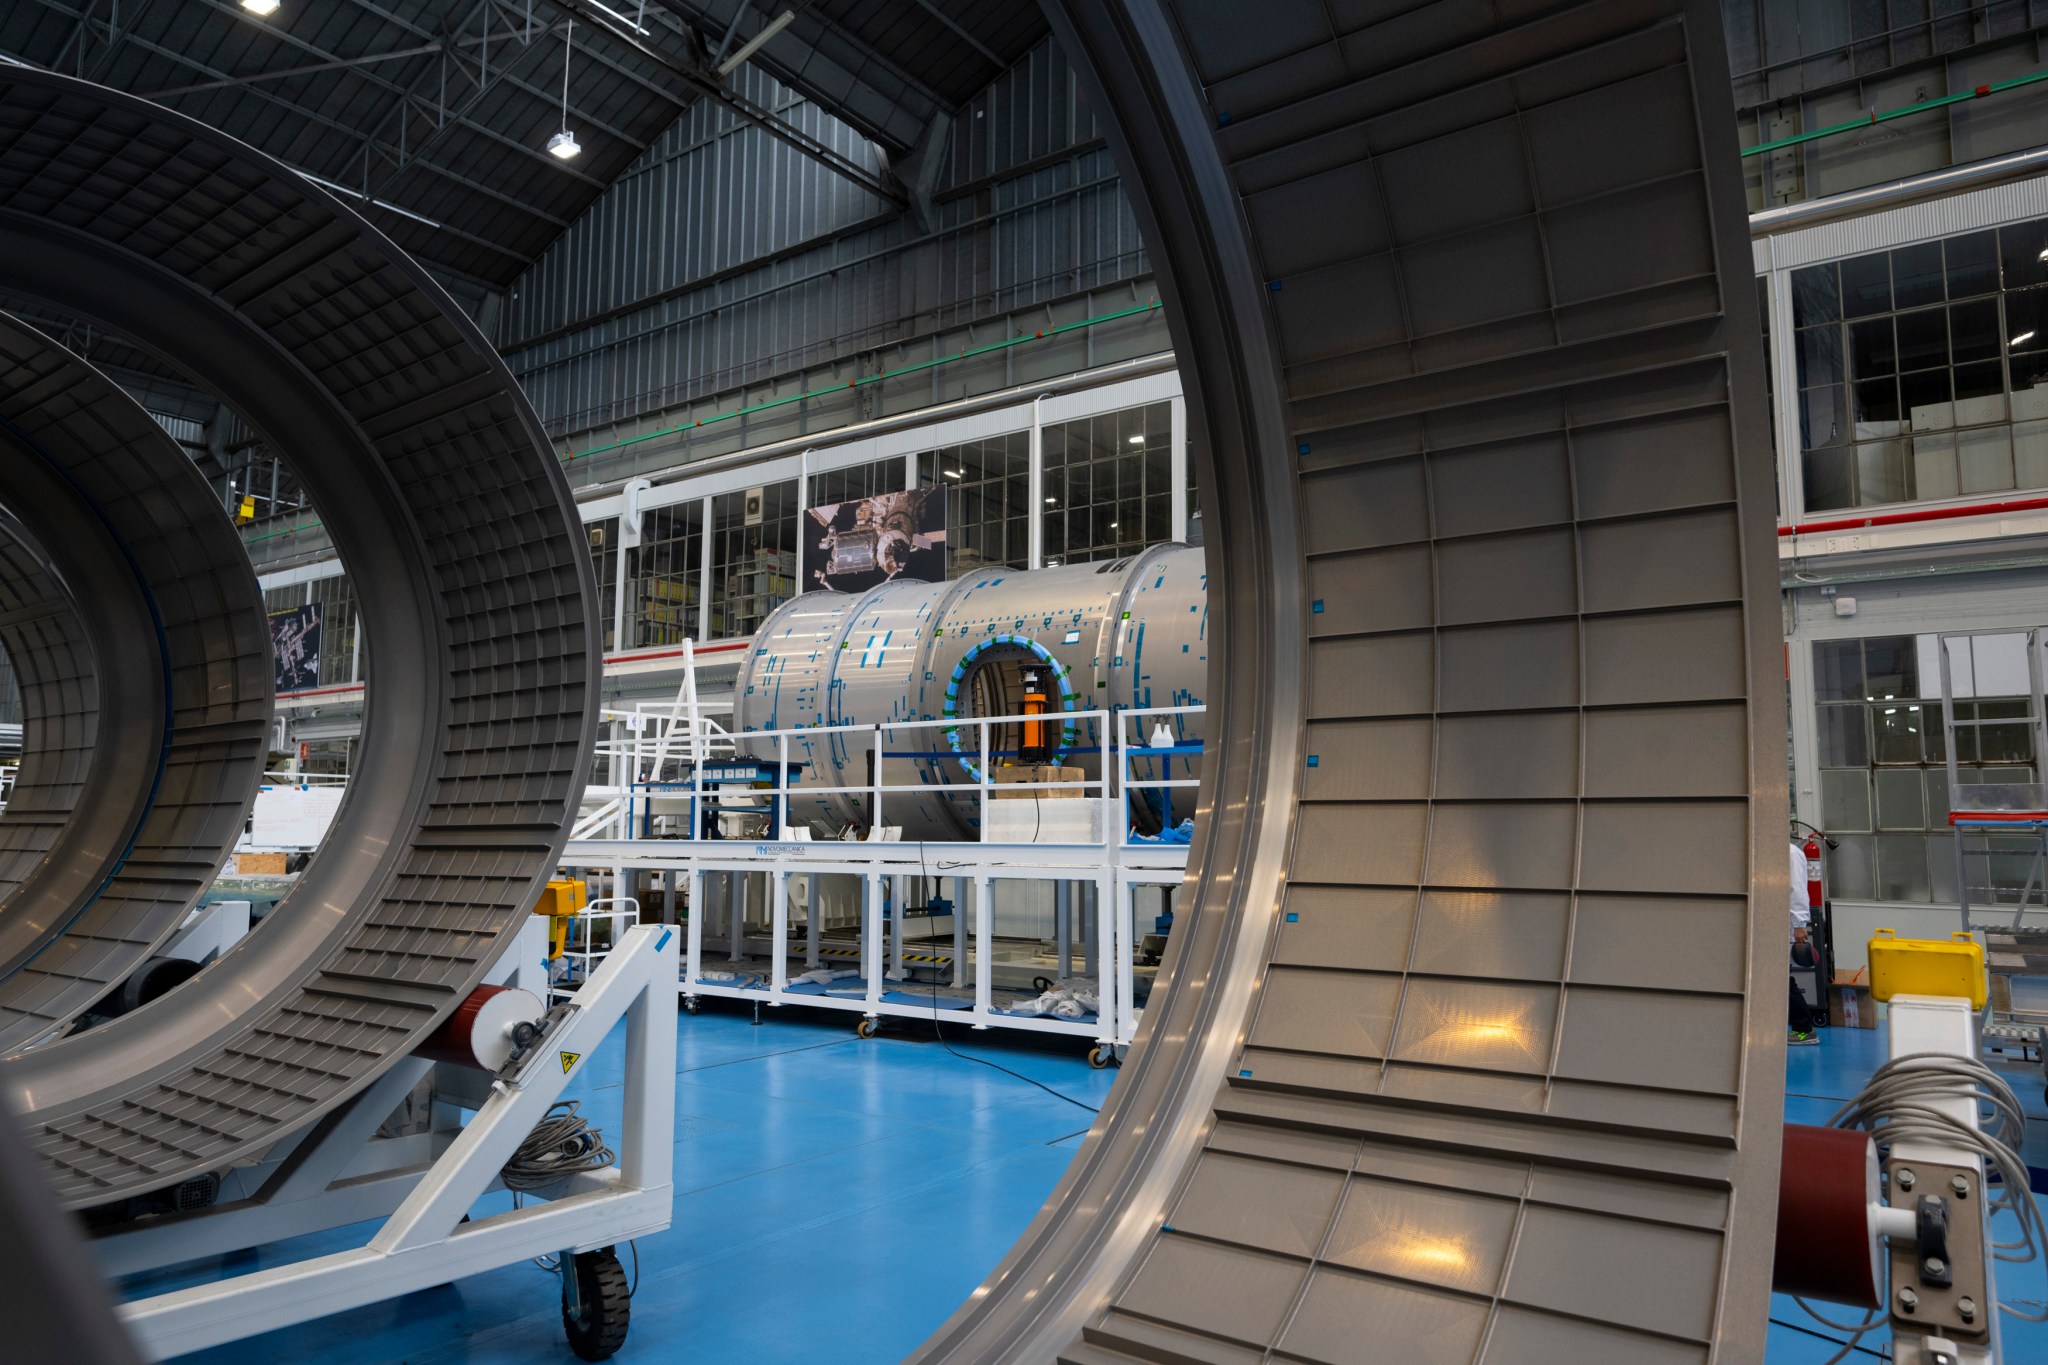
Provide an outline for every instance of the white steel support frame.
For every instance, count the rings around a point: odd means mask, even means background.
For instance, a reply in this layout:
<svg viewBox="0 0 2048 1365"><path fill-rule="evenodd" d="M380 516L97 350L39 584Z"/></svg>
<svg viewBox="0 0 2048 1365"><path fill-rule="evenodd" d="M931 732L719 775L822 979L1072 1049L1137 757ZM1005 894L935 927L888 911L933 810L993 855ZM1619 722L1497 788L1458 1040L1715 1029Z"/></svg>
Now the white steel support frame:
<svg viewBox="0 0 2048 1365"><path fill-rule="evenodd" d="M178 1355L329 1315L540 1256L582 1252L662 1231L671 1221L678 935L666 925L634 927L541 1039L491 1084L491 1095L364 1247L130 1302L119 1311L140 1349L155 1359ZM500 1171L621 1017L627 1021L624 1108L620 1133L608 1136L620 1156L617 1165L571 1177L543 1202L463 1223L478 1199L498 1185ZM334 1156L369 1137L425 1066L409 1060L385 1074L364 1101L337 1113L299 1166L284 1173L283 1187L309 1194L331 1179ZM325 1227L353 1221L336 1203Z"/></svg>
<svg viewBox="0 0 2048 1365"><path fill-rule="evenodd" d="M1124 863L1082 859L1060 862L1035 845L970 845L976 855L970 868L957 866L963 845L881 843L695 844L689 851L659 849L654 841L636 841L630 848L595 844L570 852L566 863L575 867L579 856L596 855L603 866L676 871L688 880L693 905L700 905L709 875L764 876L769 889L767 950L771 976L759 985L704 980L704 969L725 970L717 947L706 963L703 916L690 916L678 988L686 1004L706 996L842 1010L874 1018L889 1016L930 1020L936 1006L913 985L895 991L909 1000L887 1000L895 933L906 906L884 919L884 885L922 876L965 881L973 887L972 906L955 904L951 983L964 988L965 961L957 946L972 937L973 999L967 1007L937 1005L939 1015L980 1029L1007 1028L1082 1037L1100 1045L1128 1045L1136 1029L1130 1005L1133 973L1127 914L1096 913L1090 975L1103 1005L1093 1021L1007 1014L993 1005L993 884L999 880L1069 883L1094 892L1098 907L1129 906L1132 885L1180 884L1186 850L1175 848ZM862 887L861 938L857 996L791 991L789 880L795 876L844 875L858 878Z"/></svg>
<svg viewBox="0 0 2048 1365"><path fill-rule="evenodd" d="M1979 1240L1985 1280L1984 1313L1989 1331L1988 1345L1977 1345L1941 1336L1937 1330L1892 1312L1892 1360L1898 1365L1992 1365L2003 1360L1993 1246L1987 1197L1966 1201L1950 1200L1949 1234L1952 1246L1960 1237ZM1958 997L1899 995L1889 1001L1889 1060L1930 1053L1971 1060L1979 1055L1978 1021L1969 1001ZM1903 1161L1937 1163L1974 1169L1977 1189L1984 1190L1985 1165L1981 1156L1969 1147L1917 1139L1892 1145L1889 1166ZM1979 1104L1959 1087L1956 1098L1928 1101L1947 1117L1972 1128L1980 1127Z"/></svg>
<svg viewBox="0 0 2048 1365"><path fill-rule="evenodd" d="M623 881L631 870L657 871L685 882L690 907L679 992L687 1006L709 996L852 1011L871 1019L889 1016L930 1019L936 1011L979 1028L1007 1028L1084 1037L1103 1047L1128 1046L1137 1028L1133 887L1179 885L1184 875L1188 846L1135 842L1126 837L1123 804L1132 790L1196 789L1198 777L1133 777L1131 763L1199 754L1199 744L1150 745L1149 728L1202 712L1198 705L1061 713L1064 722L1100 726L1099 760L1109 779L1003 784L1006 793L1065 788L1074 805L1087 799L1101 804L1100 840L1086 843L902 842L876 838L843 841L651 839L575 840L565 849L564 866L606 870ZM844 791L864 800L870 836L887 827L890 792L972 791L985 831L992 796L991 729L1023 717L962 717L956 719L749 733L744 739L759 750L773 745L776 783L747 792L747 800L770 798L786 818L790 797ZM1096 984L1100 1006L1093 1021L1013 1014L998 1008L993 997L993 884L1002 880L1053 883L1056 907L1056 972L1068 969L1075 918L1085 926L1085 974ZM820 967L818 876L853 876L861 887L857 984L839 995L792 989L790 878L809 878L802 968ZM915 985L889 986L903 977L907 885L912 877L956 882L950 989L966 989L969 934L974 964L971 1000L964 1006L934 1000ZM973 729L971 743L980 760L977 781L944 784L883 782L886 733L935 728ZM821 730L843 731L847 750L874 752L873 776L856 788L793 783L792 739L801 733L815 740ZM767 936L748 940L733 890L758 875L767 889ZM715 972L766 956L767 979L706 980L706 923L727 946ZM698 773L671 793L696 808L717 796ZM961 887L972 886L971 909Z"/></svg>

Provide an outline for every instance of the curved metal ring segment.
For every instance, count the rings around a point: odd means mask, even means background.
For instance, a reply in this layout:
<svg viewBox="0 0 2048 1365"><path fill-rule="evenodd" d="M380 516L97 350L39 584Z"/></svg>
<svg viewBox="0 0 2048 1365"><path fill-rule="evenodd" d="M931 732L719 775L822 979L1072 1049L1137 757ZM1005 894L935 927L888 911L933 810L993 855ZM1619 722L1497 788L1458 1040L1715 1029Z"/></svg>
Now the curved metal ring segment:
<svg viewBox="0 0 2048 1365"><path fill-rule="evenodd" d="M1779 1135L1785 795L1771 460L1760 339L1718 12L1710 0L1557 0L1515 5L1257 5L1198 0L1045 0L1058 37L1106 119L1175 330L1212 549L1211 757L1184 914L1125 1074L1061 1186L1003 1265L914 1358L924 1362L1300 1359L1746 1361L1763 1354Z"/></svg>
<svg viewBox="0 0 2048 1365"><path fill-rule="evenodd" d="M28 684L22 775L0 825L14 871L0 871L0 1052L15 1050L59 1029L141 965L205 889L237 837L262 775L271 698L271 673L261 596L239 540L192 461L142 409L103 375L23 322L0 314L0 507L17 509L11 607L0 636Z"/></svg>
<svg viewBox="0 0 2048 1365"><path fill-rule="evenodd" d="M567 486L536 418L497 354L421 269L353 213L296 173L213 129L133 97L56 76L14 69L0 72L0 288L104 325L187 371L293 461L364 604L367 711L352 788L319 856L259 929L190 983L122 1019L7 1060L0 1081L69 1205L89 1205L210 1170L297 1127L353 1095L424 1037L477 982L552 870L579 798L596 718L595 584Z"/></svg>

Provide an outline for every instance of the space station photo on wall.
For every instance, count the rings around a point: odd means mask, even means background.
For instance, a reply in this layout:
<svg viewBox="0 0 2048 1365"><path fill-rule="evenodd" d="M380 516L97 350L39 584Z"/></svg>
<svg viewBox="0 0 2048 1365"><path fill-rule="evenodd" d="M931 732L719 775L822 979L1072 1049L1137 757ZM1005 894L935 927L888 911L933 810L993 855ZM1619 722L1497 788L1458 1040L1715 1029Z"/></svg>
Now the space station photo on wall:
<svg viewBox="0 0 2048 1365"><path fill-rule="evenodd" d="M898 577L933 582L944 580L945 490L935 487L903 492L890 492L808 509L804 524L800 587L802 591L828 589L859 594Z"/></svg>

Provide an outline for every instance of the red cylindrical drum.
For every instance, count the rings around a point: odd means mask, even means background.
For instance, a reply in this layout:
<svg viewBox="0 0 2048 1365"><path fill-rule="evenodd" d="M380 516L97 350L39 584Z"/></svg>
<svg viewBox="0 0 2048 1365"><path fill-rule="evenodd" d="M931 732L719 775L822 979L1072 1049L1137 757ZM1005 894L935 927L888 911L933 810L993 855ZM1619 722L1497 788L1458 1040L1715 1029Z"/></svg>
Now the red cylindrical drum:
<svg viewBox="0 0 2048 1365"><path fill-rule="evenodd" d="M1775 1291L1867 1308L1879 1306L1879 1247L1871 1213L1880 1200L1876 1150L1868 1132L1788 1124L1784 1127L1773 1284Z"/></svg>
<svg viewBox="0 0 2048 1365"><path fill-rule="evenodd" d="M476 987L447 1020L416 1049L416 1055L436 1061L496 1072L507 1063L514 1049L513 1028L520 1023L537 1023L546 1011L540 1000L529 991L507 986L483 985Z"/></svg>

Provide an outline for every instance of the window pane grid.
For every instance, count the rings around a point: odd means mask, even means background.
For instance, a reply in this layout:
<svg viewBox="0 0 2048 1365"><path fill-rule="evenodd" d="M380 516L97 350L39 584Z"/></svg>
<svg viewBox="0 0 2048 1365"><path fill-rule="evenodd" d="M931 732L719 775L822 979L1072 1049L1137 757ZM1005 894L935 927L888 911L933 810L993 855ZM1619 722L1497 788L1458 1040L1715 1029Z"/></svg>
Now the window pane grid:
<svg viewBox="0 0 2048 1365"><path fill-rule="evenodd" d="M1044 488L1044 559L1047 566L1122 557L1171 538L1171 407L1163 402L1043 428Z"/></svg>
<svg viewBox="0 0 2048 1365"><path fill-rule="evenodd" d="M946 575L948 580L987 566L1029 567L1029 433L1019 431L925 452L916 457L920 486L943 485L946 489Z"/></svg>
<svg viewBox="0 0 2048 1365"><path fill-rule="evenodd" d="M628 636L633 647L672 645L694 637L697 631L702 544L702 503L694 501L642 512L641 543L630 552L630 577L626 602Z"/></svg>
<svg viewBox="0 0 2048 1365"><path fill-rule="evenodd" d="M1920 647L1929 637L1893 636L1815 642L1812 648L1819 771L1820 822L1839 845L1827 855L1832 892L1837 898L1915 903L1951 903L1956 899L1954 835L1948 823L1947 733L1943 719L1937 679L1920 675ZM1965 783L2033 781L2038 761L2024 697L1961 698L1954 703L1957 778Z"/></svg>
<svg viewBox="0 0 2048 1365"><path fill-rule="evenodd" d="M791 479L753 489L721 494L712 499L712 564L713 586L711 635L716 639L752 635L775 609L795 594L798 499L797 480Z"/></svg>
<svg viewBox="0 0 2048 1365"><path fill-rule="evenodd" d="M1791 273L1803 487L1808 512L2048 487L2048 261L2048 222L2034 222L1797 269Z"/></svg>

